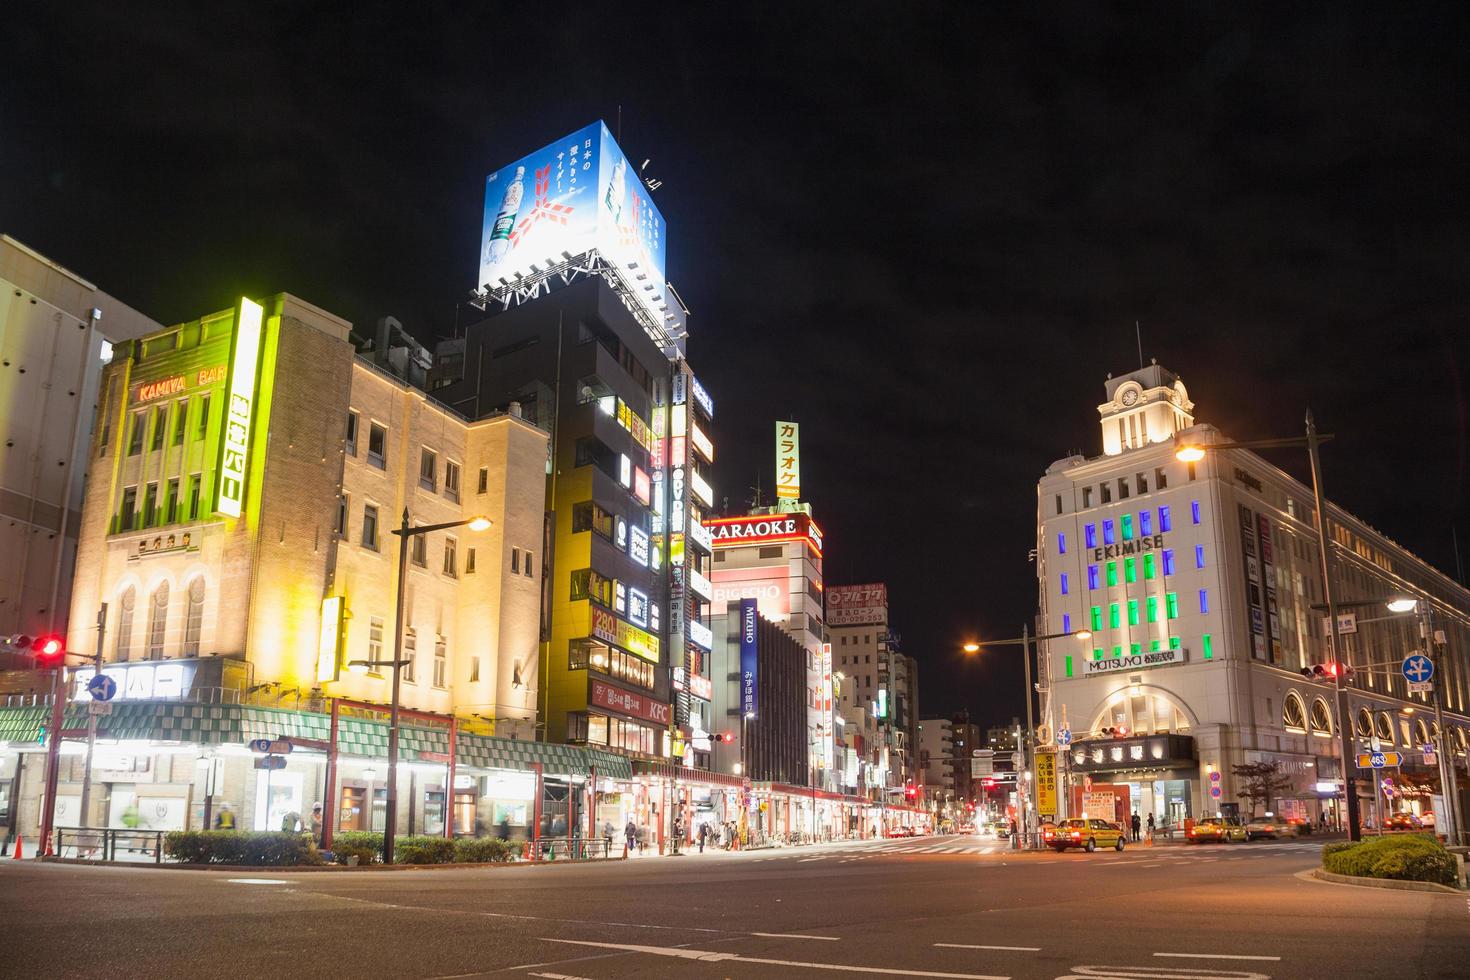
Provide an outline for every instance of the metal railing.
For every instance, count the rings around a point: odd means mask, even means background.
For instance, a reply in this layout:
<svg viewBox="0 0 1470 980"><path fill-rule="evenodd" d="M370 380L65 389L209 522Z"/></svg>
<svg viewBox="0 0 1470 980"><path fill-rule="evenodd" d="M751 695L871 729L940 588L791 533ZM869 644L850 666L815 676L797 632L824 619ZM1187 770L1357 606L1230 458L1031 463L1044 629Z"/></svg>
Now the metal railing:
<svg viewBox="0 0 1470 980"><path fill-rule="evenodd" d="M609 838L593 838L589 839L575 838L569 840L565 838L543 838L540 842L540 860L553 860L562 859L579 860L610 857L612 842Z"/></svg>
<svg viewBox="0 0 1470 980"><path fill-rule="evenodd" d="M56 828L55 839L55 852L58 857L100 861L146 861L151 858L153 864L161 864L163 860L162 842L167 831L102 828L74 828Z"/></svg>

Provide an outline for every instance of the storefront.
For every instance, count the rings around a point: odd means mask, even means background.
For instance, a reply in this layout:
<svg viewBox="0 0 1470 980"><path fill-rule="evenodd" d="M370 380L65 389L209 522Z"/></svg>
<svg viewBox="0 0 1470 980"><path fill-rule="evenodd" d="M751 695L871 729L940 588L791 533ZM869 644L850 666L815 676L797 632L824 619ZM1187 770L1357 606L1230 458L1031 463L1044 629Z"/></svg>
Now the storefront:
<svg viewBox="0 0 1470 980"><path fill-rule="evenodd" d="M1163 734L1127 738L1093 739L1073 743L1064 754L1067 771L1069 815L1093 817L1127 824L1135 812L1146 826L1151 814L1157 827L1181 827L1199 815L1196 811L1196 786L1201 775L1191 735ZM1236 806L1235 801L1221 799L1217 809Z"/></svg>

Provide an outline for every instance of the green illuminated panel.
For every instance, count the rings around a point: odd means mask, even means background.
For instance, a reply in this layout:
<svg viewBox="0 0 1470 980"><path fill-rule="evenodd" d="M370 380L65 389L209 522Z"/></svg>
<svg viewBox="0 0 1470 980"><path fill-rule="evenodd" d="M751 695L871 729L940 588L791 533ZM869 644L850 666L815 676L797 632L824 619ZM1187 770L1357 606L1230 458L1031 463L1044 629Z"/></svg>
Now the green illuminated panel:
<svg viewBox="0 0 1470 980"><path fill-rule="evenodd" d="M246 465L249 454L263 323L263 307L247 298L241 298L232 341L215 497L214 512L235 519L241 517L246 488Z"/></svg>
<svg viewBox="0 0 1470 980"><path fill-rule="evenodd" d="M1213 659L1213 647L1211 634L1202 634L1202 646L1204 659Z"/></svg>

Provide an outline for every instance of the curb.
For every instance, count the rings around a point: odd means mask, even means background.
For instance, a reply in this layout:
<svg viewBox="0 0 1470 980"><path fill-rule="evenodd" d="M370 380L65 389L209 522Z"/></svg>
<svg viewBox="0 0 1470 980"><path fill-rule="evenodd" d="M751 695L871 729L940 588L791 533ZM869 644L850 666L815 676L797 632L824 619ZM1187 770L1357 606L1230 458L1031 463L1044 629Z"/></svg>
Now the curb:
<svg viewBox="0 0 1470 980"><path fill-rule="evenodd" d="M1329 883L1394 890L1446 893L1456 895L1465 895L1462 890L1438 883L1393 879L1386 879L1344 875L1317 868L1297 873L1297 878L1309 878Z"/></svg>
<svg viewBox="0 0 1470 980"><path fill-rule="evenodd" d="M622 861L627 858L594 858L571 860L533 862L524 860L505 862L473 862L430 864L397 864L393 865L371 864L352 867L334 864L314 865L243 865L166 863L157 864L121 861L99 861L51 856L30 859L49 864L132 869L136 870L274 873L337 873L360 872L439 871L461 869L494 869L566 866Z"/></svg>

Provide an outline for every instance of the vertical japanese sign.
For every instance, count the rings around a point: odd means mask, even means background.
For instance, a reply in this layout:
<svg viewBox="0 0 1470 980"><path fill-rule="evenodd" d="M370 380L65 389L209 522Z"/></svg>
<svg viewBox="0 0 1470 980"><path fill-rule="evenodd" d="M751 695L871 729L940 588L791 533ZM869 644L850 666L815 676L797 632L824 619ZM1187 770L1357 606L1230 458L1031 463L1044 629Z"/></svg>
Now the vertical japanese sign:
<svg viewBox="0 0 1470 980"><path fill-rule="evenodd" d="M744 716L754 717L758 709L757 686L757 602L753 599L742 599L740 605L740 658L741 680L741 711Z"/></svg>
<svg viewBox="0 0 1470 980"><path fill-rule="evenodd" d="M833 767L834 736L833 693L832 647L829 642L821 645L821 673L822 677L821 700L821 725L818 751L820 768L829 769Z"/></svg>
<svg viewBox="0 0 1470 980"><path fill-rule="evenodd" d="M1238 515L1241 532L1242 554L1244 566L1248 617L1247 624L1248 634L1251 638L1252 659L1268 660L1266 633L1265 599L1260 561L1258 555L1255 513L1243 505L1238 505Z"/></svg>
<svg viewBox="0 0 1470 980"><path fill-rule="evenodd" d="M241 515L246 489L246 466L249 453L263 321L263 307L247 298L242 298L237 313L231 349L225 414L216 479L215 513L238 519Z"/></svg>
<svg viewBox="0 0 1470 980"><path fill-rule="evenodd" d="M776 421L776 496L780 499L799 499L800 491L799 429L796 422Z"/></svg>
<svg viewBox="0 0 1470 980"><path fill-rule="evenodd" d="M1055 817L1058 813L1057 784L1057 755L1053 752L1038 752L1035 756L1035 775L1037 790L1037 812L1043 817Z"/></svg>

